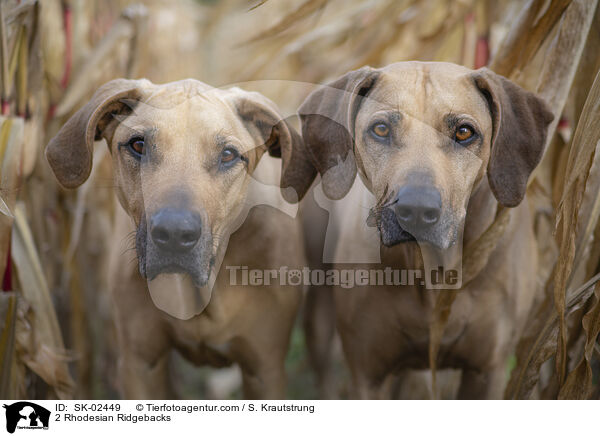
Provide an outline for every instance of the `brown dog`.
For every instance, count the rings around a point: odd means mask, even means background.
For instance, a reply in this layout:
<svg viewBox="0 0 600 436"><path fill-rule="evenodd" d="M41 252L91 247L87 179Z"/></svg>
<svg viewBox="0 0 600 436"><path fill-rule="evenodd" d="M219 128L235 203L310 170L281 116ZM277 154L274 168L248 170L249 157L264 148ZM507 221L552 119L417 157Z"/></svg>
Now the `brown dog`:
<svg viewBox="0 0 600 436"><path fill-rule="evenodd" d="M509 224L491 254L489 262L457 295L440 347L438 368L462 368L459 398L500 398L506 381L507 364L536 292L536 250L528 205L524 199L528 178L543 154L547 127L553 117L542 100L487 69L473 71L453 64L408 62L377 69L366 67L351 72L310 94L299 110L306 151L322 177L322 190L329 199L345 199L334 203L330 212L341 218L337 225L338 237L333 251L341 258L364 249L365 234L374 231L364 221L354 219L371 207L370 219L381 242L381 265L402 269L423 268L419 247L428 246L441 252L455 247L463 237L465 247L475 240L493 223L499 204L512 208ZM411 368L428 368L429 331L436 294L418 282L403 286L357 286L350 290L338 288L334 289L337 325L359 398L379 398L389 396L392 376Z"/></svg>
<svg viewBox="0 0 600 436"><path fill-rule="evenodd" d="M167 363L169 351L175 348L194 363L222 366L235 362L241 366L245 395L250 398L280 398L284 396L284 359L301 295L298 287L284 286L272 280L269 286L233 286L226 265L263 269L304 264L298 223L271 208L253 208L242 225L244 206L249 200L252 177L264 153L283 157L282 193L293 200L303 195L310 182L302 181L314 170L303 160L301 138L281 117L270 101L258 94L236 89L218 90L193 80L155 85L146 80L131 81L118 79L103 85L88 103L72 116L47 146L46 156L59 182L67 188L76 188L87 179L91 170L93 141L105 138L111 150L117 197L130 219L116 221L135 231L139 273L122 257L113 258L115 287L112 291L120 350L120 377L124 396L128 398L163 398L171 395L168 383ZM274 197L254 199L254 203L283 204L279 188L259 194ZM267 161L263 172L276 175L279 165L272 158ZM217 267L223 255L225 259L217 277ZM153 303L153 299L170 313L159 310ZM293 162L294 171L285 170ZM210 284L217 278L211 294Z"/></svg>

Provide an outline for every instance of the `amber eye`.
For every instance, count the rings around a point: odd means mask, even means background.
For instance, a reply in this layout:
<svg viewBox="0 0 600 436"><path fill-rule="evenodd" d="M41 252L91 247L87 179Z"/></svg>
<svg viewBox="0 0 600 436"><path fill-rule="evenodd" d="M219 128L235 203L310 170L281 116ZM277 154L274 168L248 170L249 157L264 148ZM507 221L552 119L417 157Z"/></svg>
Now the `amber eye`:
<svg viewBox="0 0 600 436"><path fill-rule="evenodd" d="M460 143L464 143L468 141L473 137L475 132L474 131L472 127L468 125L463 125L459 126L455 133L455 140Z"/></svg>
<svg viewBox="0 0 600 436"><path fill-rule="evenodd" d="M130 149L135 155L139 155L140 156L143 154L144 150L144 139L139 137L135 137L137 138L133 138L129 141L128 145Z"/></svg>
<svg viewBox="0 0 600 436"><path fill-rule="evenodd" d="M238 151L233 148L228 148L224 149L221 153L220 162L225 165L233 163L239 156L239 155Z"/></svg>
<svg viewBox="0 0 600 436"><path fill-rule="evenodd" d="M390 130L389 126L385 123L376 123L372 128L372 132L377 136L381 138L386 138L389 136Z"/></svg>

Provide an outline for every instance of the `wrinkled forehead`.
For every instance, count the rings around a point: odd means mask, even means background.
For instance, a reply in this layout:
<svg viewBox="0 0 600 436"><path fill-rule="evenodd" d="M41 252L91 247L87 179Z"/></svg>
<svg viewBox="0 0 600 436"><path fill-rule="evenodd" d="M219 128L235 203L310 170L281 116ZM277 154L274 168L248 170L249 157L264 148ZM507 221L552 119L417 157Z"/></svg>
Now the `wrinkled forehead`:
<svg viewBox="0 0 600 436"><path fill-rule="evenodd" d="M169 143L194 143L213 142L215 137L224 138L236 138L242 145L253 146L248 143L248 133L237 115L233 106L227 99L226 91L215 89L210 89L200 92L188 93L176 88L167 88L159 92L151 93L138 102L131 103L133 110L129 115L119 117L120 124L119 129L127 134L136 133Z"/></svg>
<svg viewBox="0 0 600 436"><path fill-rule="evenodd" d="M472 71L466 68L454 64L442 63L402 62L382 69L375 86L368 95L367 103L371 110L393 110L425 122L431 122L441 118L450 113L457 114L468 114L477 120L485 128L492 124L488 106L484 97L477 89L471 77Z"/></svg>

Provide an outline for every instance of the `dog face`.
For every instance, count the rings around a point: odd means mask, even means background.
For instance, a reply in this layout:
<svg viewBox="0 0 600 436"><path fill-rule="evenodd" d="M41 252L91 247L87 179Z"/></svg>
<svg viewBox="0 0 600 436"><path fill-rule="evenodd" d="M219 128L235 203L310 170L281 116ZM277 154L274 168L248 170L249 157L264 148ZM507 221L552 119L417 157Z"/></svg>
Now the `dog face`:
<svg viewBox="0 0 600 436"><path fill-rule="evenodd" d="M304 139L312 159L323 178L323 189L330 198L341 198L349 190L358 169L365 184L378 200L371 213L380 232L382 243L387 246L414 240L426 242L444 250L455 242L463 225L467 207L473 189L487 174L490 185L499 202L507 206L516 206L523 199L528 177L540 159L545 141L546 127L552 118L543 101L488 70L473 71L453 64L409 62L394 64L379 70L365 68L352 72L310 95L300 109Z"/></svg>
<svg viewBox="0 0 600 436"><path fill-rule="evenodd" d="M465 217L467 204L474 183L481 178L489 158L492 123L485 99L458 66L440 68L439 64L416 68L404 63L382 72L376 85L360 107L355 120L355 156L371 191L378 200L378 207L373 211L384 243L388 245L415 239L429 243L445 249L456 239L458 230Z"/></svg>
<svg viewBox="0 0 600 436"><path fill-rule="evenodd" d="M120 202L137 226L136 249L141 274L151 281L161 273L187 273L197 287L207 284L220 242L231 230L243 206L251 176L264 152L268 151L290 163L292 144L301 148L300 137L280 116L270 101L258 94L235 89L221 90L190 80L157 86L147 81L116 80L101 87L90 102L74 115L48 145L46 155L59 181L66 187L76 187L86 180L91 169L91 141L105 138L111 150L116 190ZM296 198L302 196L307 187L294 185L292 179L284 170L282 177L282 187L293 188Z"/></svg>
<svg viewBox="0 0 600 436"><path fill-rule="evenodd" d="M188 273L197 285L207 284L210 269L213 264L220 237L227 233L243 204L250 177L265 148L260 146L263 137L252 136L227 99L228 95L219 90L208 90L197 96L181 95L181 100L174 100L166 107L154 106L155 97L135 106L135 110L118 124L112 137L111 146L117 192L121 202L137 223L136 246L141 273L151 280L161 273Z"/></svg>

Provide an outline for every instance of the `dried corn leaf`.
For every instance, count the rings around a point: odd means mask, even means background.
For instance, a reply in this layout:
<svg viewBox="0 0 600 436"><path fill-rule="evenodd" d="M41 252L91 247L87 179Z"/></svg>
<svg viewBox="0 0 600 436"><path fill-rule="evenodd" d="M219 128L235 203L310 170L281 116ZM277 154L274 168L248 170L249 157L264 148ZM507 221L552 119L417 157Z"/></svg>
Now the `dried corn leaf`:
<svg viewBox="0 0 600 436"><path fill-rule="evenodd" d="M539 367L550 357L546 350L556 342L556 368L560 384L565 379L567 363L566 298L576 247L574 231L577 225L578 213L582 203L583 191L588 172L591 167L591 160L577 160L578 166L581 161L586 170L581 177L578 188L572 189L567 195L563 194L564 213L562 215L562 225L563 231L560 244L560 256L553 275L554 284L545 287L551 289L554 296L554 307L558 316L560 331L557 339L546 321L550 319L549 308L553 306L546 302L533 317L543 317L539 323L532 320L518 346L517 359L517 367L507 389L507 396L524 394L529 394L539 379ZM597 2L593 1L574 0L569 4L560 21L553 41L548 47L544 57L543 71L538 80L540 84L538 91L549 102L556 119L550 129L550 139L564 106L591 24ZM566 57L573 60L568 63L563 62ZM518 21L517 26L523 24Z"/></svg>
<svg viewBox="0 0 600 436"><path fill-rule="evenodd" d="M29 14L32 10L38 3L38 0L20 0L17 4L13 4L11 9L5 12L5 20L7 24L11 24L14 22L21 22L27 14Z"/></svg>
<svg viewBox="0 0 600 436"><path fill-rule="evenodd" d="M541 367L555 353L559 326L558 316L553 306L551 299L546 299L529 317L524 329L525 333L520 340L516 351L517 365L513 370L504 395L504 399L530 399L533 392L539 380ZM566 305L566 315L572 313L582 308L591 296L595 286L600 280L600 274L597 274L570 295Z"/></svg>
<svg viewBox="0 0 600 436"><path fill-rule="evenodd" d="M14 266L18 273L20 288L24 299L30 307L30 312L22 318L24 325L31 327L19 329L18 343L20 359L51 386L59 399L71 399L74 386L67 365L67 355L48 286L39 259L26 218L26 214L22 204L18 204L15 208L15 227L12 240Z"/></svg>
<svg viewBox="0 0 600 436"><path fill-rule="evenodd" d="M593 374L591 365L594 348L600 332L600 285L596 284L592 298L591 307L582 320L582 325L585 332L585 347L582 359L575 368L568 376L559 393L559 399L586 399L590 396L593 387L592 382L592 378Z"/></svg>
<svg viewBox="0 0 600 436"><path fill-rule="evenodd" d="M4 11L5 7L5 1L0 4L0 77L0 94L2 99L2 103L6 102L10 93L10 88L8 72L9 70L9 58L7 36L7 24L6 24Z"/></svg>
<svg viewBox="0 0 600 436"><path fill-rule="evenodd" d="M0 335L0 398L5 399L10 399L14 398L14 390L12 386L12 370L15 363L15 341L17 310L17 296L13 293L4 293L0 293L0 313L1 317L4 321Z"/></svg>
<svg viewBox="0 0 600 436"><path fill-rule="evenodd" d="M520 72L530 61L541 46L572 0L553 0L549 2L545 0L530 0L523 8L513 27L504 40L497 54L492 61L491 68L498 73L507 76ZM528 37L523 38L524 34Z"/></svg>
<svg viewBox="0 0 600 436"><path fill-rule="evenodd" d="M248 11L249 12L261 6L267 2L269 0L260 0L257 4L249 8Z"/></svg>
<svg viewBox="0 0 600 436"><path fill-rule="evenodd" d="M567 350L565 317L564 316L564 300L569 286L573 265L578 263L592 233L596 227L600 210L600 198L598 194L600 185L587 186L593 161L600 158L600 130L596 127L600 125L600 72L595 80L583 110L578 127L573 138L567 165L567 177L561 201L557 211L557 225L562 222L562 238L558 263L555 278L554 291L555 305L559 315L560 325L560 333L557 354L557 370L559 377L559 386L563 384L567 366L566 355ZM587 198L591 206L586 216L580 216L585 191L589 192ZM582 228L579 235L575 234L580 219Z"/></svg>
<svg viewBox="0 0 600 436"><path fill-rule="evenodd" d="M244 42L244 44L248 44L274 36L288 29L289 27L311 15L326 5L329 0L307 0L299 6L295 11L285 16L273 26L263 31Z"/></svg>
<svg viewBox="0 0 600 436"><path fill-rule="evenodd" d="M40 39L43 62L44 75L46 79L46 84L50 96L50 100L53 104L58 101L62 92L60 83L65 67L65 62L66 44L63 23L62 2L59 0L44 0L40 5Z"/></svg>
<svg viewBox="0 0 600 436"><path fill-rule="evenodd" d="M544 53L540 53L544 58L542 74L537 71L529 73L536 78L537 86L534 90L549 103L555 118L549 129L548 143L550 142L563 112L569 92L572 86L576 73L594 17L594 13L599 0L572 0L558 23L556 32Z"/></svg>
<svg viewBox="0 0 600 436"><path fill-rule="evenodd" d="M0 197L0 213L10 218L14 218L11 211L7 205L3 198Z"/></svg>
<svg viewBox="0 0 600 436"><path fill-rule="evenodd" d="M558 376L559 385L562 385L566 372L567 335L565 309L565 302L567 283L572 271L573 261L575 254L575 232L571 230L576 229L579 208L583 197L584 181L580 181L575 185L576 191L567 193L570 194L566 199L563 195L563 207L568 212L562 214L562 235L558 260L554 276L554 298L555 308L559 317L559 334L557 346L556 369Z"/></svg>
<svg viewBox="0 0 600 436"><path fill-rule="evenodd" d="M15 75L19 58L21 44L26 43L26 30L25 26L20 26L18 33L16 38L15 45L11 54L7 74L7 78L9 90L12 86L12 80Z"/></svg>
<svg viewBox="0 0 600 436"><path fill-rule="evenodd" d="M18 45L18 62L16 74L16 80L17 90L16 94L17 106L17 114L25 117L28 94L28 63L29 59L28 44L28 36L26 27L22 25L21 40Z"/></svg>
<svg viewBox="0 0 600 436"><path fill-rule="evenodd" d="M12 217L11 211L14 207L18 183L19 173L19 168L23 138L23 127L24 123L22 118L8 117L4 117L0 116L0 200L1 208L4 216L0 216L0 267L3 275L4 269L7 264L8 249L11 235Z"/></svg>

